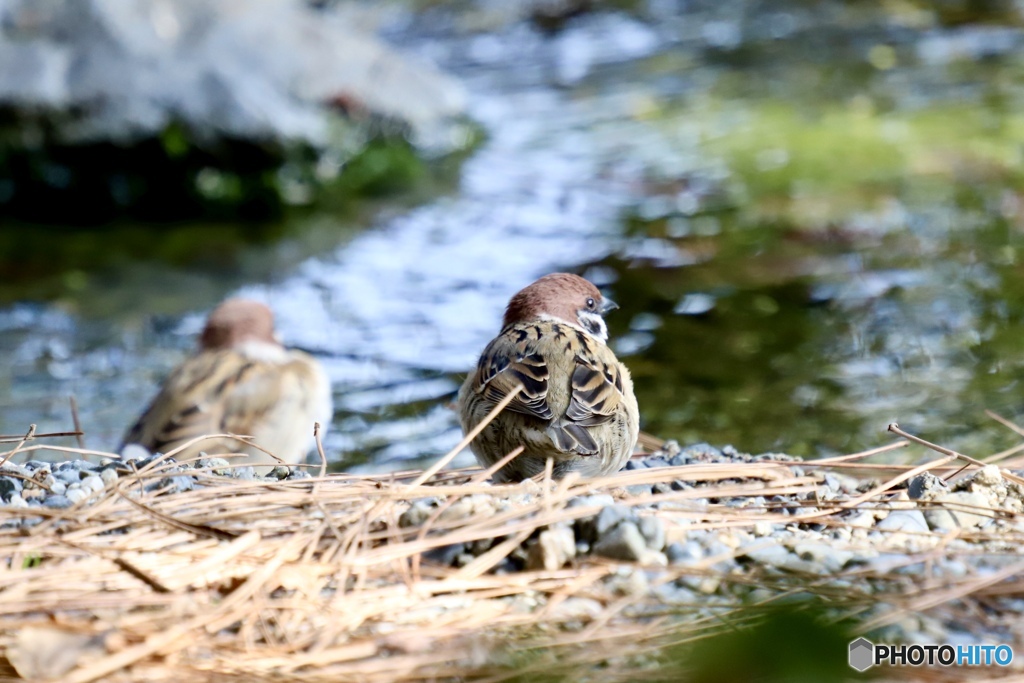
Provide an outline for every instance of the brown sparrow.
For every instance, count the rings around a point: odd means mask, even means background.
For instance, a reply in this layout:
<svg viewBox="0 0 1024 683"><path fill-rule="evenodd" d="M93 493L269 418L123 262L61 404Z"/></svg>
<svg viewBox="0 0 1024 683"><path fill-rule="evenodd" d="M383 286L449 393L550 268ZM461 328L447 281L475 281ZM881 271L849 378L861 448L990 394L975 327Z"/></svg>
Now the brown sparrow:
<svg viewBox="0 0 1024 683"><path fill-rule="evenodd" d="M494 475L495 481L519 481L544 471L547 458L553 459L553 475L559 477L575 470L588 477L618 472L632 453L638 437L638 408L629 371L606 345L607 328L602 315L618 306L604 297L594 285L575 274L557 273L542 277L512 297L505 314L501 333L486 346L476 369L463 383L458 400L463 431L472 431L501 400L521 384L522 391L470 444L480 464L490 466L522 444L525 450Z"/></svg>
<svg viewBox="0 0 1024 683"><path fill-rule="evenodd" d="M124 438L124 444L138 444L153 452L165 453L200 435L226 433L252 436L254 442L289 464L299 463L314 445L313 424L318 421L325 430L333 413L329 380L318 362L308 354L284 348L275 336L273 314L263 303L241 299L227 299L211 312L200 338L198 352L176 367L164 382L160 392ZM180 460L196 456L199 452L248 454L247 459L231 459L232 463L256 465L275 464L274 460L261 451L232 438L201 441L175 456Z"/></svg>

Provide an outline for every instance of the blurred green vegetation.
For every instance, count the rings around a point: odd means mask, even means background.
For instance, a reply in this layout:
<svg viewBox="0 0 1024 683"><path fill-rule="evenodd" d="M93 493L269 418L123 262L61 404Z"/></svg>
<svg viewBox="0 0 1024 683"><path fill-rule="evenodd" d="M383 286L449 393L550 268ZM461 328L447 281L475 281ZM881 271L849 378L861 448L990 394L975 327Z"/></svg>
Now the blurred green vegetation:
<svg viewBox="0 0 1024 683"><path fill-rule="evenodd" d="M692 635L679 644L665 646L645 656L616 656L614 642L606 649L608 661L588 667L572 663L571 654L564 662L557 659L556 650L525 650L502 668L487 668L466 680L491 680L550 683L583 680L685 681L689 683L811 683L872 680L878 675L871 669L860 675L848 665L849 643L857 637L853 622L831 618L821 605L786 604L782 606L744 610L744 624L729 624L719 629Z"/></svg>

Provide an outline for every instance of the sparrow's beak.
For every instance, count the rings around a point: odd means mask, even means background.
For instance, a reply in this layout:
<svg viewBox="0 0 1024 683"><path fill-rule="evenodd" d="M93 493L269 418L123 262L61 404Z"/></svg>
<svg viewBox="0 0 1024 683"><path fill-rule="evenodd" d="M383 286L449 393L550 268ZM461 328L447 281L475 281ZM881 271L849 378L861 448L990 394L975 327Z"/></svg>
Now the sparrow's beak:
<svg viewBox="0 0 1024 683"><path fill-rule="evenodd" d="M599 307L599 313L602 315L606 314L611 311L619 308L618 304L609 298L603 296L602 302Z"/></svg>

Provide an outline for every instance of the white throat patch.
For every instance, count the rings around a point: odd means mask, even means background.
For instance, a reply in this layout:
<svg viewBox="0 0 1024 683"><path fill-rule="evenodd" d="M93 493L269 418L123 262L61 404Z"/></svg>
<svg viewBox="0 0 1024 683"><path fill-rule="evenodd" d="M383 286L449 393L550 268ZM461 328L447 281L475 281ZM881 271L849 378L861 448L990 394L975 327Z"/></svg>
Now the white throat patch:
<svg viewBox="0 0 1024 683"><path fill-rule="evenodd" d="M604 320L599 314L585 310L579 310L578 314L580 325L590 334L603 342L607 342L608 338L608 332L606 324Z"/></svg>

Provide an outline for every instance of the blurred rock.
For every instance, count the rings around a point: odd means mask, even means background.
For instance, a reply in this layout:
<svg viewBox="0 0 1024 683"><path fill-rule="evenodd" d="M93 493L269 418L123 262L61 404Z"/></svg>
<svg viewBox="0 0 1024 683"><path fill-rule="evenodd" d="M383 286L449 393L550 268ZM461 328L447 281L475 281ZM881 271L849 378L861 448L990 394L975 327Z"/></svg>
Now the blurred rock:
<svg viewBox="0 0 1024 683"><path fill-rule="evenodd" d="M200 194L237 193L238 180L220 173L238 168L253 173L275 168L299 150L313 150L307 175L334 175L381 130L404 137L421 151L446 152L463 145L456 120L463 112L466 97L460 84L428 64L408 60L359 25L351 10L318 10L299 0L265 0L255 3L238 0L9 0L0 3L0 108L12 123L0 132L3 146L23 154L2 157L8 186L0 188L0 202L17 200L19 194L83 190L89 184L96 200L131 205L157 190L156 181L177 181L186 172ZM118 176L126 150L144 154L149 174L139 179L128 169ZM108 169L97 163L91 178L82 167L103 150L115 161ZM196 147L203 149L201 157L190 156Z"/></svg>

